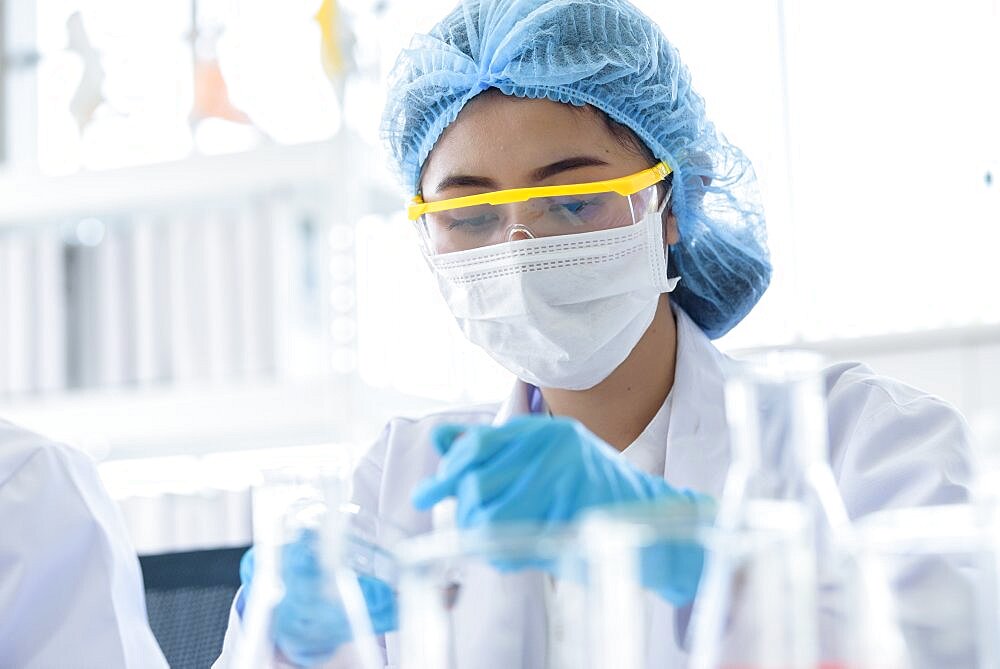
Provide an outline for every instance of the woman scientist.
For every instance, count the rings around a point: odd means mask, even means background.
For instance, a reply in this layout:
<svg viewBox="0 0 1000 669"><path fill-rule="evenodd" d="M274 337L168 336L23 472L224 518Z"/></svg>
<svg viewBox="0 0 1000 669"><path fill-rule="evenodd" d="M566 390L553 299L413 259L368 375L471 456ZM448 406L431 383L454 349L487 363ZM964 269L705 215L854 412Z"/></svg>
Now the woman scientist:
<svg viewBox="0 0 1000 669"><path fill-rule="evenodd" d="M729 464L723 397L722 355L710 341L728 332L750 311L767 287L771 273L757 183L751 164L711 123L676 50L653 22L624 0L464 0L427 35L417 35L397 61L383 122L384 135L405 185L415 196L409 211L443 295L466 336L520 379L504 404L391 422L361 463L355 478L356 501L414 534L432 530L431 507L454 497L460 528L513 520L560 524L599 504L667 497L718 496ZM945 403L850 363L826 370L832 464L849 512L853 519L886 507L958 502L967 498L970 472L967 428L959 415ZM274 632L279 656L300 665L322 661L339 644L335 631L308 624L316 603L286 598ZM496 638L482 640L481 666L524 667L524 657L544 657L545 632L525 622L516 644L505 644L497 621ZM383 592L368 587L374 626L388 633L395 624ZM507 610L479 613L476 629L490 629L491 621L530 620ZM683 654L670 632L663 634L662 667ZM394 633L386 634L387 664L400 662ZM230 638L239 634L238 616L232 616Z"/></svg>

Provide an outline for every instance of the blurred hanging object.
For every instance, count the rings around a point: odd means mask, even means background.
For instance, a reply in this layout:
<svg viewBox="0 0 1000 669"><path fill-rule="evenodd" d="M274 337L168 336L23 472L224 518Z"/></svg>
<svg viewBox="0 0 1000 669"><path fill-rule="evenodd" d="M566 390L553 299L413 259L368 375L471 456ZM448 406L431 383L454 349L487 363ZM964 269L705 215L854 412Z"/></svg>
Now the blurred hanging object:
<svg viewBox="0 0 1000 669"><path fill-rule="evenodd" d="M193 74L194 78L194 100L190 116L192 127L204 119L215 118L241 124L251 124L250 117L232 103L224 76L222 72L217 54L217 44L222 32L220 27L200 28L196 27L192 35L194 62Z"/></svg>
<svg viewBox="0 0 1000 669"><path fill-rule="evenodd" d="M356 39L337 0L323 0L314 18L321 28L321 59L325 73L333 84L339 103L343 107L346 81L357 68L353 53Z"/></svg>
<svg viewBox="0 0 1000 669"><path fill-rule="evenodd" d="M105 78L105 72L101 62L100 54L95 50L87 34L80 12L76 11L68 17L66 25L69 50L80 56L83 66L83 74L70 102L70 111L81 131L90 123L95 112L105 100L102 93L102 89Z"/></svg>

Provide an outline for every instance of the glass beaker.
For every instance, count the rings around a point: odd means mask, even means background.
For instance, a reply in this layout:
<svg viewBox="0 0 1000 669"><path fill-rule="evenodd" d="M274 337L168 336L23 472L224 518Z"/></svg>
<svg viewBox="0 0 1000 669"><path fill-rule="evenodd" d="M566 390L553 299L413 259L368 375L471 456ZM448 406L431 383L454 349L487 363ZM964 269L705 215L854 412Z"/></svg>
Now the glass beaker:
<svg viewBox="0 0 1000 669"><path fill-rule="evenodd" d="M853 666L875 669L926 669L942 667L981 669L1000 666L1000 593L998 589L998 534L994 516L975 504L960 504L944 506L894 509L871 514L856 524L855 550L868 590L857 589L867 596L854 607L854 628L859 652ZM879 603L872 593L885 600Z"/></svg>
<svg viewBox="0 0 1000 669"><path fill-rule="evenodd" d="M586 579L573 530L557 531L532 525L514 525L506 527L465 530L442 530L407 540L397 548L401 567L399 580L401 665L403 669L567 668L585 669L591 665L586 657L585 626Z"/></svg>
<svg viewBox="0 0 1000 669"><path fill-rule="evenodd" d="M395 578L394 557L383 545L385 532L377 518L345 502L347 483L342 476L313 471L305 472L287 468L263 473L263 481L252 490L254 542L253 579L243 615L243 633L234 658L234 666L241 668L271 666L277 653L274 637L275 614L287 591L282 573L291 567L287 560L304 560L317 577L317 599L321 601L323 615L313 620L302 620L301 625L312 625L320 647L328 639L336 639L329 649L330 657L349 658L350 666L366 669L381 669L385 662L381 644L372 627L364 595L358 580L358 576L371 576L392 585ZM335 632L325 628L336 625Z"/></svg>
<svg viewBox="0 0 1000 669"><path fill-rule="evenodd" d="M706 569L696 599L696 617L692 620L687 643L690 650L689 666L696 669L816 669L820 653L817 631L817 575L812 514L797 501L751 500L745 504L746 518L738 528L725 529L714 527L702 532Z"/></svg>
<svg viewBox="0 0 1000 669"><path fill-rule="evenodd" d="M691 602L697 591L704 563L706 535L714 518L714 503L694 503L665 500L648 503L623 505L592 511L583 517L580 528L581 548L586 567L588 595L586 604L588 656L594 667L615 667L619 669L644 669L648 667L680 667L686 664L685 638Z"/></svg>

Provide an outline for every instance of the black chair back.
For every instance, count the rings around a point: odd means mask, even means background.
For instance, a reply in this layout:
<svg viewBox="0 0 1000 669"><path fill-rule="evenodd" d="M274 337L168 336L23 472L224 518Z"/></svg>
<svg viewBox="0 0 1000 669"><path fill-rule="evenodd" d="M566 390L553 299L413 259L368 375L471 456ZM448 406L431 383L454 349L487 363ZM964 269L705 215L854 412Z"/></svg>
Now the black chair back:
<svg viewBox="0 0 1000 669"><path fill-rule="evenodd" d="M169 664L172 669L208 669L220 654L232 601L239 587L239 562L247 547L239 547L157 555L139 556L145 585L147 609L151 628Z"/></svg>

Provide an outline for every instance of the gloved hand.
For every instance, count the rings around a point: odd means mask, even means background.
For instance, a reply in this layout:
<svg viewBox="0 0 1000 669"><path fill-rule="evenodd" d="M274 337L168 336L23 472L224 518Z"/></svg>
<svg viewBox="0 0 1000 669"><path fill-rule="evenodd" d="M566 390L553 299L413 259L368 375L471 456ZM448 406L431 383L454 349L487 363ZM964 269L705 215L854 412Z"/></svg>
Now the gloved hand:
<svg viewBox="0 0 1000 669"><path fill-rule="evenodd" d="M286 594L275 609L272 630L276 647L292 663L306 667L322 662L332 656L340 646L352 640L351 626L342 602L325 597L324 586L330 574L324 574L317 553L317 537L314 531L306 531L294 542L285 545L282 550L281 571ZM386 582L368 575L359 575L358 580L374 633L380 635L398 628L395 594ZM244 602L252 585L254 556L252 547L243 557L240 567L240 575L243 588L241 595ZM241 601L236 606L242 614Z"/></svg>
<svg viewBox="0 0 1000 669"><path fill-rule="evenodd" d="M654 592L671 604L678 607L691 603L696 595L704 565L704 550L702 546L694 542L682 540L664 541L640 550L640 573L641 585L646 589Z"/></svg>
<svg viewBox="0 0 1000 669"><path fill-rule="evenodd" d="M655 500L673 500L681 504L701 504L705 498L688 491L676 491L664 479L645 474L620 457L618 453L575 420L537 416L522 416L499 427L476 425L444 425L435 430L431 439L442 457L437 473L420 484L413 494L415 508L426 511L448 496L457 498L457 525L463 529L488 527L507 522L528 522L550 527L575 521L582 512L595 507ZM643 552L642 581L674 604L685 603L692 598L701 574L701 548L693 544L669 544L666 553L658 555L660 548ZM559 571L556 564L550 571Z"/></svg>

